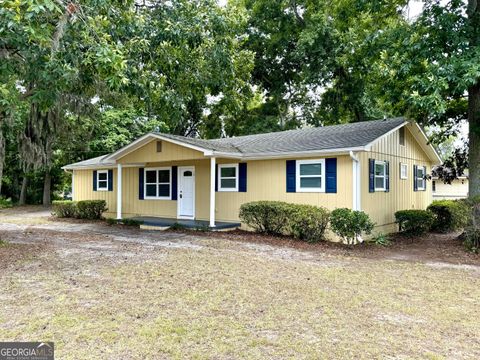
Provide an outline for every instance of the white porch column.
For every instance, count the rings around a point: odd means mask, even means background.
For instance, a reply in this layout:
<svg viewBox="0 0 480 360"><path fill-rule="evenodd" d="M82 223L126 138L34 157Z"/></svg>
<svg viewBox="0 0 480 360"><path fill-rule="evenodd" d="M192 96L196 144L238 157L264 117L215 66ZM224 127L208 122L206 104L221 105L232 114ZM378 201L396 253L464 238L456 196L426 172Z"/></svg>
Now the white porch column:
<svg viewBox="0 0 480 360"><path fill-rule="evenodd" d="M215 180L216 172L216 158L211 156L210 161L210 209L209 226L211 227L215 227L215 186L216 178Z"/></svg>
<svg viewBox="0 0 480 360"><path fill-rule="evenodd" d="M72 170L71 185L72 190L71 191L72 201L75 201L75 189L74 191L75 187L75 170Z"/></svg>
<svg viewBox="0 0 480 360"><path fill-rule="evenodd" d="M122 165L119 163L117 166L117 219L122 219Z"/></svg>

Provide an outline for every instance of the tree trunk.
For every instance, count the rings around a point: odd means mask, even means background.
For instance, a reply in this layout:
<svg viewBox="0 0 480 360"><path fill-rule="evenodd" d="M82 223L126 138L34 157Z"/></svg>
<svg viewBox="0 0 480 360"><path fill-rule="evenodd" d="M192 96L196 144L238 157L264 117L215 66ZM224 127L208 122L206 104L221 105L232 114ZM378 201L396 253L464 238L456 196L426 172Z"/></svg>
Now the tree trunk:
<svg viewBox="0 0 480 360"><path fill-rule="evenodd" d="M468 108L469 134L469 196L472 197L480 194L480 82L469 89Z"/></svg>
<svg viewBox="0 0 480 360"><path fill-rule="evenodd" d="M480 79L478 79L476 84L468 89L468 110L469 132L469 197L480 195ZM467 11L470 28L470 45L475 47L479 45L480 25L480 11L477 0L468 0Z"/></svg>
<svg viewBox="0 0 480 360"><path fill-rule="evenodd" d="M44 206L48 206L51 205L51 175L49 170L47 170L45 174L44 182L43 197L43 204Z"/></svg>
<svg viewBox="0 0 480 360"><path fill-rule="evenodd" d="M1 121L0 119L0 196L1 194L2 183L4 166L5 156L5 138L3 135L3 131Z"/></svg>
<svg viewBox="0 0 480 360"><path fill-rule="evenodd" d="M26 203L27 188L28 182L28 178L25 173L23 178L22 183L20 195L19 200L19 205L25 205Z"/></svg>

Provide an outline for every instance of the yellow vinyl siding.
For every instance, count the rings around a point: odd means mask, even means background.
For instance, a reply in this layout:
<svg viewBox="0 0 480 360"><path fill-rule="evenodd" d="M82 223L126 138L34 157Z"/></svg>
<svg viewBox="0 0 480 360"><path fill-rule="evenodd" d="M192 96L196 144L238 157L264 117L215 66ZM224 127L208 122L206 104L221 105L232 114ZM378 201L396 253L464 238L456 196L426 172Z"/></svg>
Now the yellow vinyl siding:
<svg viewBox="0 0 480 360"><path fill-rule="evenodd" d="M132 152L119 159L118 162L123 164L134 163L142 163L146 162L150 163L170 161L176 161L192 159L204 159L203 153L195 150L164 141L162 141L162 151L157 153L156 141L152 141L147 144Z"/></svg>
<svg viewBox="0 0 480 360"><path fill-rule="evenodd" d="M122 185L123 191L122 212L124 217L141 216L139 215L177 218L177 200L150 200L152 199L139 200L139 172L138 168L123 168L123 181ZM197 219L208 219L209 209L209 160L194 160L190 161L183 161L156 163L149 163L147 167L195 166L195 214Z"/></svg>
<svg viewBox="0 0 480 360"><path fill-rule="evenodd" d="M337 159L337 193L286 193L286 159L270 160L260 160L247 162L247 192L216 192L216 216L218 220L233 221L238 221L238 212L241 204L252 201L269 200L285 201L287 202L323 206L329 209L333 209L339 207L352 207L352 160L347 156L339 156ZM234 163L236 162L226 159L220 159L218 163Z"/></svg>
<svg viewBox="0 0 480 360"><path fill-rule="evenodd" d="M410 131L419 131L414 127L407 125L405 133L405 146L399 145L399 132L397 131L387 136L380 140L372 146L371 151L359 153L361 161L362 182L361 183L361 198L362 210L369 214L372 219L377 225L377 231L390 232L397 230L394 221L394 213L399 210L408 209L425 209L432 201L431 181L426 181L426 191L419 191L415 192L413 189L413 165L426 166L427 170L427 174L430 174L431 162L413 136ZM384 160L389 161L390 169L390 191L369 193L369 158L377 160ZM407 164L407 179L400 179L400 163Z"/></svg>
<svg viewBox="0 0 480 360"><path fill-rule="evenodd" d="M73 170L74 182L74 189L73 193L75 201L86 200L106 200L108 209L107 216L111 216L116 213L116 201L117 197L116 193L117 179L117 173L116 169L113 169L113 191L93 191L93 170ZM97 170L105 170L100 168Z"/></svg>
<svg viewBox="0 0 480 360"><path fill-rule="evenodd" d="M246 202L261 200L274 200L322 206L332 209L339 207L352 207L352 162L348 156L339 156L337 162L337 193L286 193L286 159L249 161L247 165L247 192L216 192L216 204L215 215L217 221L239 221L238 212L241 205ZM155 216L177 218L177 200L138 200L139 179L137 167L123 167L122 172L122 215L126 217L139 216ZM195 219L208 220L209 214L210 159L153 163L147 163L147 167L166 166L195 166ZM114 173L114 192L94 192L92 187L93 175L93 170L78 170L74 172L75 200L106 199L109 210L105 215L111 217L116 215L116 199L117 173L115 168ZM218 159L218 164L233 163L238 163L238 161L229 159Z"/></svg>
<svg viewBox="0 0 480 360"><path fill-rule="evenodd" d="M446 184L440 179L435 179L436 185L436 192L433 193L433 200L450 199L450 200L457 199L466 198L468 195L468 179L459 179L453 180L451 184Z"/></svg>

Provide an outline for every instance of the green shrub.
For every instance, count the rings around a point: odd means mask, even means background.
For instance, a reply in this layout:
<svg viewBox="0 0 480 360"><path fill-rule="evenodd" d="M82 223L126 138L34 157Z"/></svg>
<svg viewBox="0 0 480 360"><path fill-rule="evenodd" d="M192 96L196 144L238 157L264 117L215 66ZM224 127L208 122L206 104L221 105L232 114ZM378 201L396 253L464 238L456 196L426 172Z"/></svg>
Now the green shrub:
<svg viewBox="0 0 480 360"><path fill-rule="evenodd" d="M298 239L312 242L322 240L329 221L329 212L325 208L308 205L297 204L275 201L258 201L243 204L240 208L240 212L239 216L241 221L258 232L274 235L290 235Z"/></svg>
<svg viewBox="0 0 480 360"><path fill-rule="evenodd" d="M404 233L408 235L418 236L427 233L430 229L434 221L434 215L430 211L422 210L415 210L400 210L395 213L395 221L399 226L399 230Z"/></svg>
<svg viewBox="0 0 480 360"><path fill-rule="evenodd" d="M138 220L129 218L124 218L126 219L122 219L121 222L123 225L137 227L141 227L139 226L143 224L143 221Z"/></svg>
<svg viewBox="0 0 480 360"><path fill-rule="evenodd" d="M293 237L310 242L314 242L324 240L324 236L329 220L330 214L327 209L320 207L308 205L304 205L290 204L291 208L290 212L289 227L287 230Z"/></svg>
<svg viewBox="0 0 480 360"><path fill-rule="evenodd" d="M332 211L330 218L330 223L332 231L343 239L344 242L348 244L354 244L362 241L362 233L370 234L375 225L370 219L368 215L362 211L356 211L346 208L339 208Z"/></svg>
<svg viewBox="0 0 480 360"><path fill-rule="evenodd" d="M52 206L52 215L53 215L59 218L72 218L77 216L77 203L72 201L53 201Z"/></svg>
<svg viewBox="0 0 480 360"><path fill-rule="evenodd" d="M470 211L469 206L464 201L448 200L433 201L432 204L428 206L427 210L430 211L434 214L434 220L432 226L432 230L443 232L455 231L456 230L463 229L468 223Z"/></svg>
<svg viewBox="0 0 480 360"><path fill-rule="evenodd" d="M112 226L118 224L118 220L114 218L106 218L105 220L108 225Z"/></svg>
<svg viewBox="0 0 480 360"><path fill-rule="evenodd" d="M106 202L105 200L87 200L83 201L77 201L77 218L92 220L99 219L102 217L103 212L107 211Z"/></svg>
<svg viewBox="0 0 480 360"><path fill-rule="evenodd" d="M258 232L274 235L286 234L288 229L288 224L292 211L292 204L276 201L258 201L246 203L241 205L239 215L240 220Z"/></svg>
<svg viewBox="0 0 480 360"><path fill-rule="evenodd" d="M391 245L391 241L388 236L382 233L379 234L373 238L373 243L376 245L383 246L387 246Z"/></svg>
<svg viewBox="0 0 480 360"><path fill-rule="evenodd" d="M6 198L0 197L0 209L9 208L11 208L13 206L11 198Z"/></svg>
<svg viewBox="0 0 480 360"><path fill-rule="evenodd" d="M186 226L176 222L171 226L170 225L169 230L185 230L186 228Z"/></svg>

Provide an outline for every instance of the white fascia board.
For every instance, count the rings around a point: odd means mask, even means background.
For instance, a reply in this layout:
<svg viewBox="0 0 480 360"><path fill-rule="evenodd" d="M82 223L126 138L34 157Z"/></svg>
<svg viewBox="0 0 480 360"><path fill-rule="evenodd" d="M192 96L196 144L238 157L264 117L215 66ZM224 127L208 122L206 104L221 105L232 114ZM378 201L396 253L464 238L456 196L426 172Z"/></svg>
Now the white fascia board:
<svg viewBox="0 0 480 360"><path fill-rule="evenodd" d="M438 165L443 163L443 162L436 149L430 144L428 144L429 140L427 136L423 130L418 123L415 122L416 127L419 131L422 136L423 140L425 140L429 149L431 153L432 156L433 154L432 160L436 161L437 162L433 165ZM413 134L414 136L416 135L414 134Z"/></svg>
<svg viewBox="0 0 480 360"><path fill-rule="evenodd" d="M343 148L335 149L330 149L315 151L288 152L274 153L262 153L244 154L240 155L231 153L213 152L212 156L217 157L237 159L244 160L264 160L284 158L299 158L319 156L338 155L348 155L350 151L366 151L366 147L360 147Z"/></svg>
<svg viewBox="0 0 480 360"><path fill-rule="evenodd" d="M214 151L193 145L180 141L168 138L158 134L149 133L143 136L106 157L105 160L117 160L123 157L136 150L140 147L147 144L154 139L157 139L175 144L184 147L188 148L204 153L205 157L211 155Z"/></svg>
<svg viewBox="0 0 480 360"><path fill-rule="evenodd" d="M98 164L81 166L75 166L67 165L61 168L64 170L85 170L106 169L116 169L118 164L114 163L110 163L108 164ZM129 167L143 167L147 164L143 163L137 163L133 164L122 164L122 167L126 168Z"/></svg>

